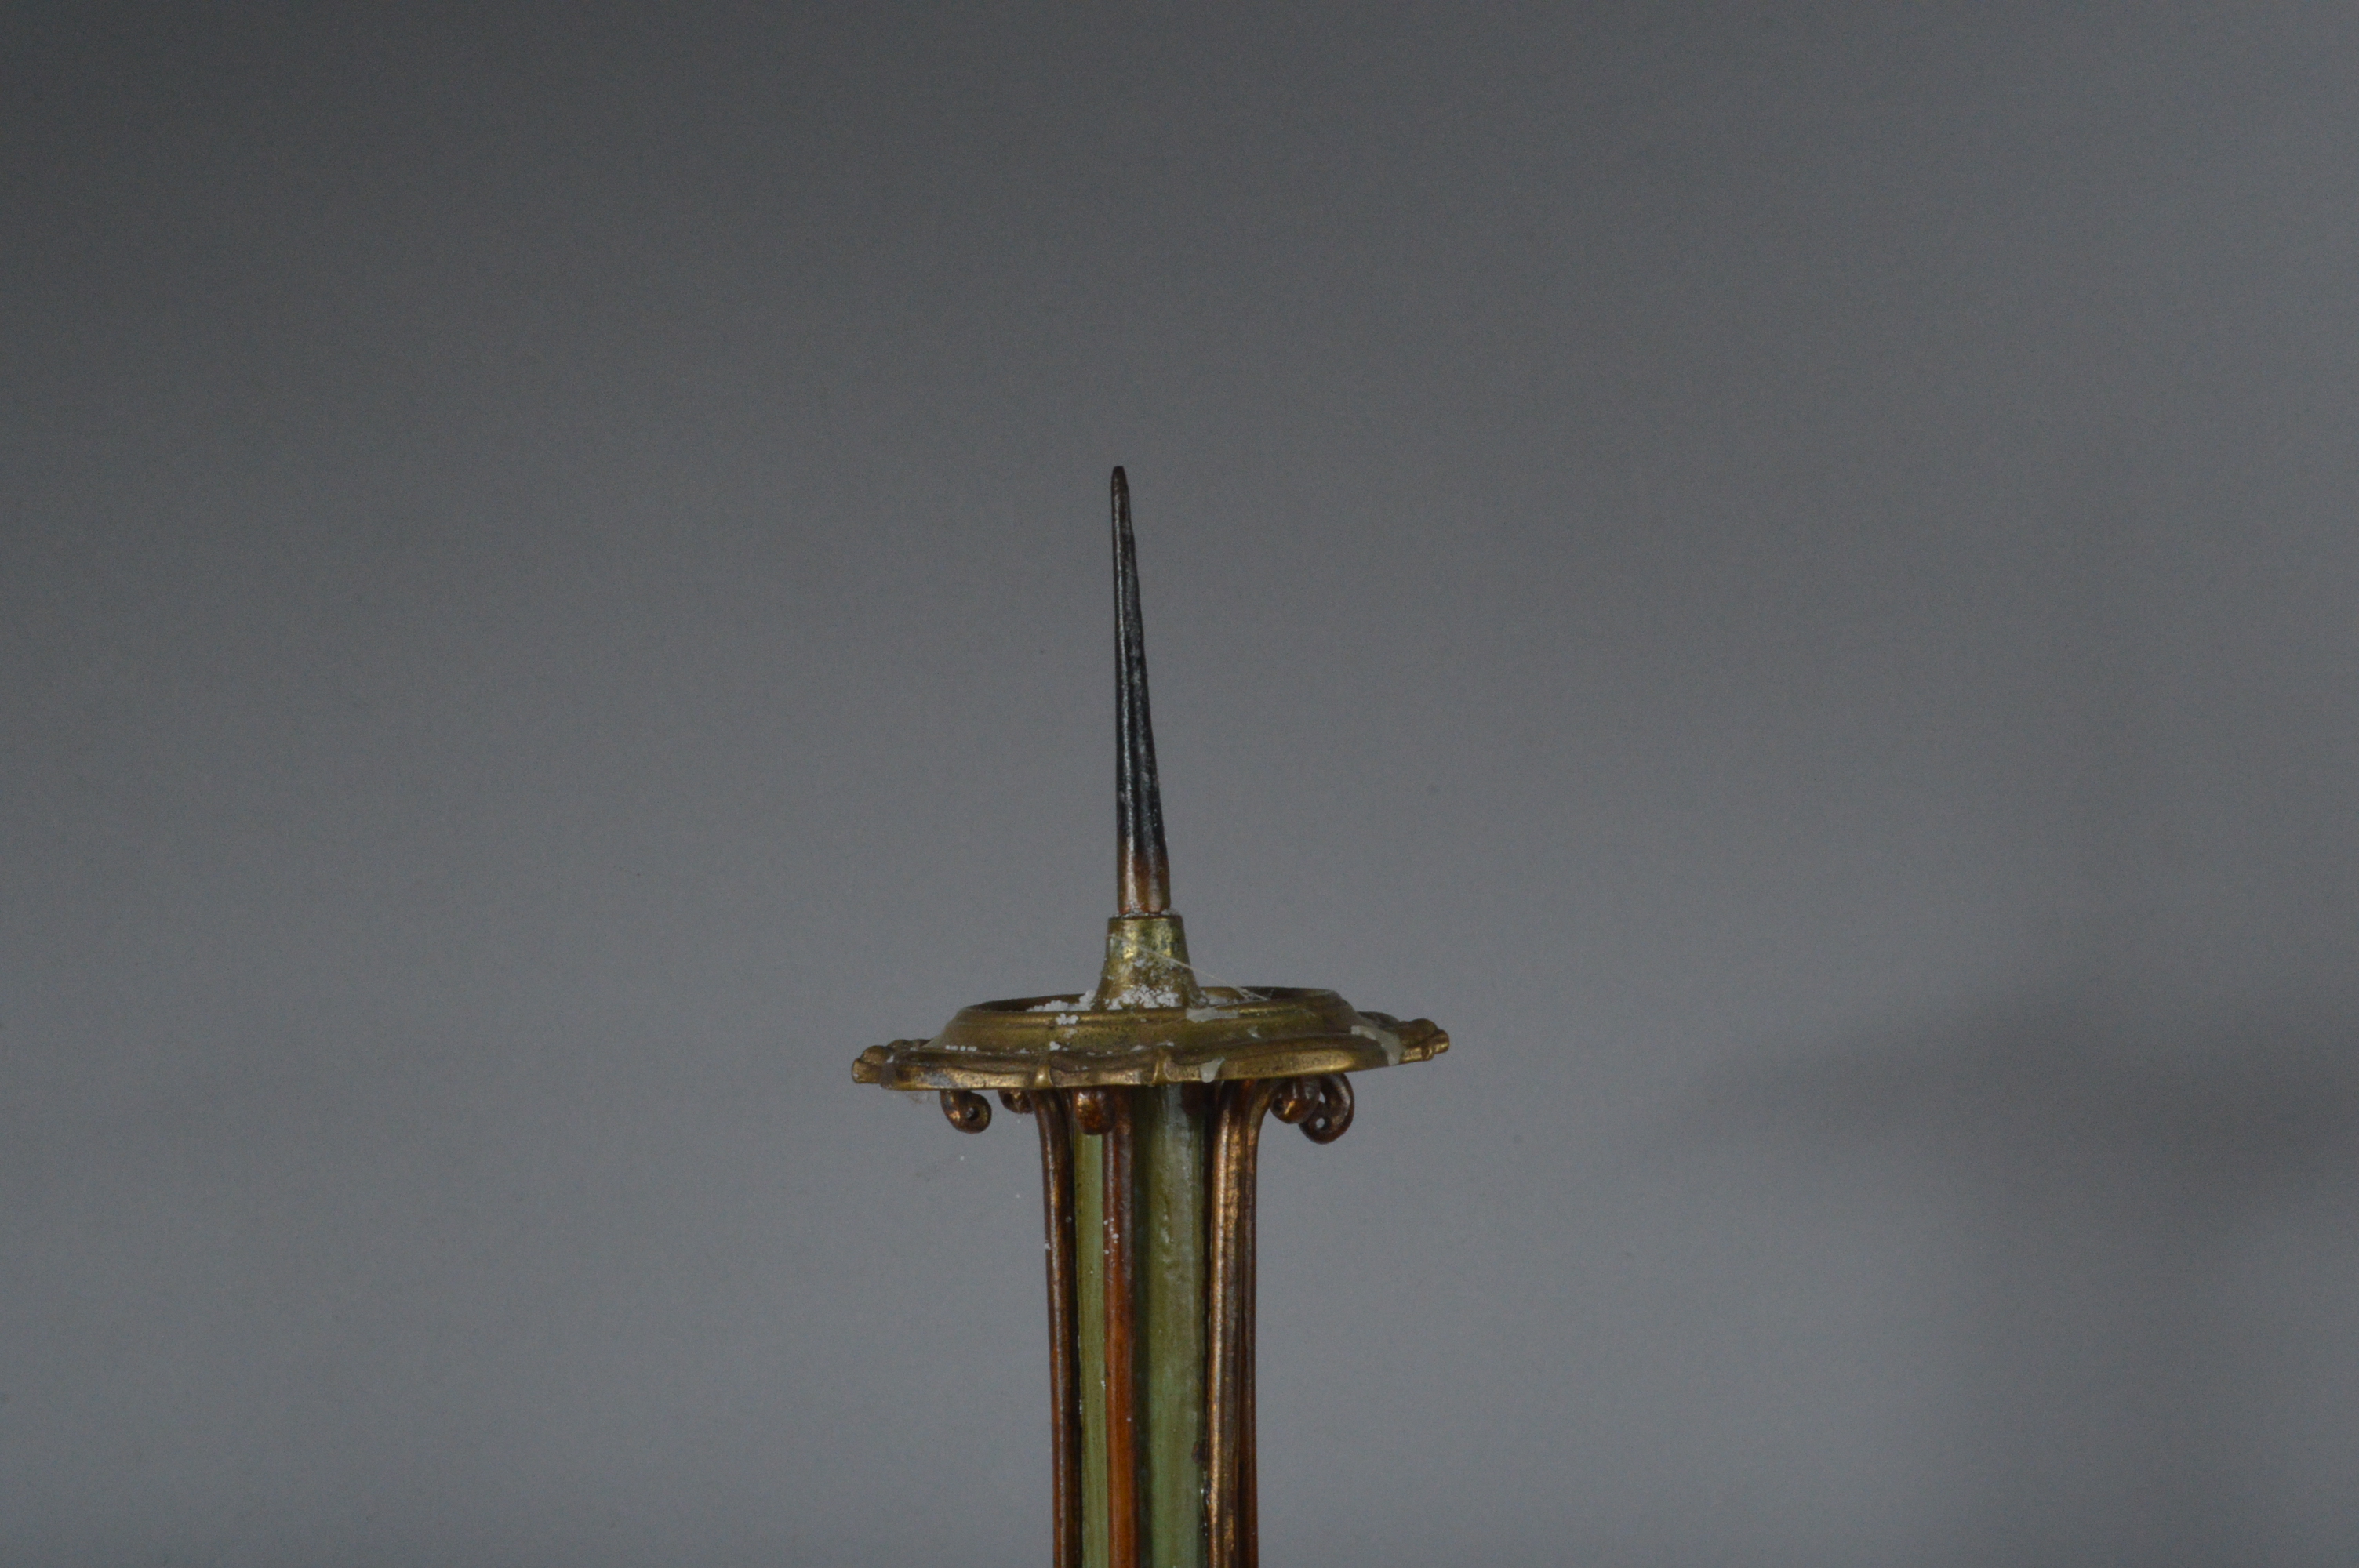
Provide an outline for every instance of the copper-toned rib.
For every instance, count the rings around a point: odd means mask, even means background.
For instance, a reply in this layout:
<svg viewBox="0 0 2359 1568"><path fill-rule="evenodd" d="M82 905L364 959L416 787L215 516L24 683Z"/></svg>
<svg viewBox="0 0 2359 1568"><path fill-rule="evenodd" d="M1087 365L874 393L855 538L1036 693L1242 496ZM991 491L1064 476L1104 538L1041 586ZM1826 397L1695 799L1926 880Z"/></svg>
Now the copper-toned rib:
<svg viewBox="0 0 2359 1568"><path fill-rule="evenodd" d="M1284 1080L1250 1080L1223 1084L1216 1105L1212 1135L1205 1432L1208 1450L1206 1504L1209 1568L1248 1568L1256 1560L1252 1364L1253 1349L1256 1167L1260 1123Z"/></svg>
<svg viewBox="0 0 2359 1568"><path fill-rule="evenodd" d="M1169 909L1169 869L1148 698L1136 556L1126 477L1118 466L1111 476L1117 643L1117 816L1119 913L1125 915L1163 914Z"/></svg>
<svg viewBox="0 0 2359 1568"><path fill-rule="evenodd" d="M1244 1206L1247 1217L1247 1238L1243 1255L1243 1292L1245 1299L1240 1360L1240 1429L1238 1454L1236 1568L1258 1568L1257 1358L1257 1179L1249 1179Z"/></svg>
<svg viewBox="0 0 2359 1568"><path fill-rule="evenodd" d="M1348 1078L1339 1074L1309 1078L1242 1081L1222 1084L1214 1112L1212 1152L1211 1253L1208 1285L1207 1465L1206 1518L1210 1568L1258 1568L1256 1337L1257 1276L1256 1170L1260 1122L1271 1109L1318 1143L1331 1142L1349 1128L1354 1105Z"/></svg>
<svg viewBox="0 0 2359 1568"><path fill-rule="evenodd" d="M1071 1108L1064 1094L1044 1091L1028 1094L1001 1093L1009 1109L1034 1114L1040 1138L1046 1227L1052 1409L1052 1563L1055 1568L1082 1568L1083 1547L1082 1443L1076 1293L1076 1230Z"/></svg>
<svg viewBox="0 0 2359 1568"><path fill-rule="evenodd" d="M1141 1490L1138 1484L1140 1424L1137 1405L1136 1346L1135 1121L1132 1093L1122 1089L1103 1090L1103 1237L1105 1406L1109 1568L1139 1568L1141 1561Z"/></svg>

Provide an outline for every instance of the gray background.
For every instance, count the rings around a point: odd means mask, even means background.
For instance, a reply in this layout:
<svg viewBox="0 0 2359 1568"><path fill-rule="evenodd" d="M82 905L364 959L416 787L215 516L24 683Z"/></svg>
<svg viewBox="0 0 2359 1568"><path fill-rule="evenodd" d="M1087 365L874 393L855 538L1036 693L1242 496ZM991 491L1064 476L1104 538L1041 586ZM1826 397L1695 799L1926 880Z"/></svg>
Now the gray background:
<svg viewBox="0 0 2359 1568"><path fill-rule="evenodd" d="M974 1139L847 1077L853 1054L979 999L1086 985L1113 895L1105 469L1134 476L1177 894L1205 968L1440 1020L1458 1044L1440 1064L1364 1080L1358 1128L1332 1150L1279 1138L1265 1168L1264 1532L1272 1563L2347 1564L2359 1555L2359 9L2242 5L1291 9L11 6L0 20L0 1553L18 1563L1031 1563L1046 1555L1046 1418L1034 1146L1021 1121Z"/></svg>

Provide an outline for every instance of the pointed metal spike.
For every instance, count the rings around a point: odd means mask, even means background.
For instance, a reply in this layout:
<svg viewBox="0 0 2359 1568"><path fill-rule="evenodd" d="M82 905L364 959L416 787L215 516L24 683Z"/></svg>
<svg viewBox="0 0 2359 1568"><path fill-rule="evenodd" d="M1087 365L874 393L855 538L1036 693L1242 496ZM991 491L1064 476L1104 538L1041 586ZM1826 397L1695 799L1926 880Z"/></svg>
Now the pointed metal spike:
<svg viewBox="0 0 2359 1568"><path fill-rule="evenodd" d="M1119 913L1125 915L1164 914L1169 909L1169 870L1149 706L1135 548L1126 477L1119 465L1112 474L1113 533L1117 644L1117 809Z"/></svg>

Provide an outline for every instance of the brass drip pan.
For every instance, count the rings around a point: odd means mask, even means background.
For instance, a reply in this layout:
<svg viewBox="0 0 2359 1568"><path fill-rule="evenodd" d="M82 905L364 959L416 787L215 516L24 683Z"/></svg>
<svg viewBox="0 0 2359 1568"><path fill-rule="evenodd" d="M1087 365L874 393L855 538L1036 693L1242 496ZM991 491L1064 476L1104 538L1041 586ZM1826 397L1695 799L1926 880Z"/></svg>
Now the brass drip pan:
<svg viewBox="0 0 2359 1568"><path fill-rule="evenodd" d="M1449 1049L1449 1036L1431 1022L1356 1011L1332 990L1288 988L1246 989L1205 987L1197 1006L1092 1011L1088 996L1073 994L991 1001L964 1008L931 1040L899 1040L863 1051L852 1068L855 1081L906 1090L1027 1090L1175 1085L1226 1080L1316 1076L1428 1060Z"/></svg>

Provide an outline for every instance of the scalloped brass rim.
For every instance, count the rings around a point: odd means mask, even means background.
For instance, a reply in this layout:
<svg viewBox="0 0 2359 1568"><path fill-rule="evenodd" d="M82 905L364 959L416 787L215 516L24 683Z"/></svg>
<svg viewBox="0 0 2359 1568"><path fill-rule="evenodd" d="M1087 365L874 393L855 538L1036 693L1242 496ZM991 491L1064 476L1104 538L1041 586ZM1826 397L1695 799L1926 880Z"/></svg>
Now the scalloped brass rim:
<svg viewBox="0 0 2359 1568"><path fill-rule="evenodd" d="M1169 1085L1348 1073L1430 1059L1449 1049L1448 1034L1430 1022L1356 1011L1333 991L1277 988L1249 992L1210 990L1201 1007L1090 1011L1080 995L1014 999L963 1008L938 1036L869 1047L853 1065L853 1080L896 1089L1034 1089Z"/></svg>

